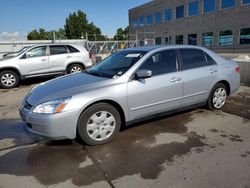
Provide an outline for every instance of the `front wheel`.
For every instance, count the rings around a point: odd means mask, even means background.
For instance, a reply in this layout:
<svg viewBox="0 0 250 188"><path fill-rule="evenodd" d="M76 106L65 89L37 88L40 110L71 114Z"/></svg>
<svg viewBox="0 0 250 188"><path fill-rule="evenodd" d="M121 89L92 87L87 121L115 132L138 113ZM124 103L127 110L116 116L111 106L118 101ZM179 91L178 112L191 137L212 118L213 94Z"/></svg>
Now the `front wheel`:
<svg viewBox="0 0 250 188"><path fill-rule="evenodd" d="M86 144L91 145L98 145L110 142L115 136L118 132L120 128L121 124L121 120L120 115L116 108L115 109L112 105L105 103L100 103L89 107L82 113L79 119L77 129L80 137Z"/></svg>
<svg viewBox="0 0 250 188"><path fill-rule="evenodd" d="M20 79L17 73L13 71L9 70L7 70L0 73L0 86L5 89L8 89L16 87L19 83Z"/></svg>
<svg viewBox="0 0 250 188"><path fill-rule="evenodd" d="M221 109L224 105L226 101L227 97L227 92L226 87L225 85L221 83L217 83L213 88L211 91L211 92L208 99L208 108L211 110L217 110Z"/></svg>

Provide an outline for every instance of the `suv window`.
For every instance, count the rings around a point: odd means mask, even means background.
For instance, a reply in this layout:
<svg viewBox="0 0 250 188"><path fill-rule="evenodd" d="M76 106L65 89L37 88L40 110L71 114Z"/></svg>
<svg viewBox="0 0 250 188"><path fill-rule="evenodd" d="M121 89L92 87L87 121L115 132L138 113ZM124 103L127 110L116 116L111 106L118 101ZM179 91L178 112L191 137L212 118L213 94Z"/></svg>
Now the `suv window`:
<svg viewBox="0 0 250 188"><path fill-rule="evenodd" d="M46 46L42 46L40 47L36 47L32 49L25 54L25 57L28 58L37 57L46 56Z"/></svg>
<svg viewBox="0 0 250 188"><path fill-rule="evenodd" d="M145 61L140 68L141 69L147 69L152 71L152 75L154 76L177 71L177 60L176 51L174 50L166 50L155 54Z"/></svg>
<svg viewBox="0 0 250 188"><path fill-rule="evenodd" d="M67 46L67 47L71 53L75 53L80 51L79 50L72 46L68 45Z"/></svg>
<svg viewBox="0 0 250 188"><path fill-rule="evenodd" d="M54 46L50 46L50 55L62 54L67 53L67 48L65 46L61 45L52 45Z"/></svg>
<svg viewBox="0 0 250 188"><path fill-rule="evenodd" d="M205 55L203 51L198 49L180 49L180 51L182 58L182 68L183 70L195 68L202 67L208 65L206 61Z"/></svg>

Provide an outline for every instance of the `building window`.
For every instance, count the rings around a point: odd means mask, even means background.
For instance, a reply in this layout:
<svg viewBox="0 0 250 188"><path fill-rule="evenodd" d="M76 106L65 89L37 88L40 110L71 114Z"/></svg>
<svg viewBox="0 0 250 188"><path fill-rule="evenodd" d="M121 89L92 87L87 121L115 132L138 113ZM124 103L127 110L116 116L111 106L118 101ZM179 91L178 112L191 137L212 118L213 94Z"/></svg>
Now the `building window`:
<svg viewBox="0 0 250 188"><path fill-rule="evenodd" d="M250 44L250 28L242 28L240 31L240 44Z"/></svg>
<svg viewBox="0 0 250 188"><path fill-rule="evenodd" d="M165 21L168 21L172 19L172 9L166 9L165 12Z"/></svg>
<svg viewBox="0 0 250 188"><path fill-rule="evenodd" d="M203 0L203 13L207 13L215 11L216 7L216 1L214 0Z"/></svg>
<svg viewBox="0 0 250 188"><path fill-rule="evenodd" d="M188 12L188 16L197 16L198 14L198 1L194 1L189 3Z"/></svg>
<svg viewBox="0 0 250 188"><path fill-rule="evenodd" d="M155 13L155 22L156 24L160 24L161 22L161 14L162 13L159 12Z"/></svg>
<svg viewBox="0 0 250 188"><path fill-rule="evenodd" d="M241 3L244 4L250 4L250 0L242 0Z"/></svg>
<svg viewBox="0 0 250 188"><path fill-rule="evenodd" d="M137 19L133 19L133 28L137 28L138 26L138 20Z"/></svg>
<svg viewBox="0 0 250 188"><path fill-rule="evenodd" d="M197 45L197 34L188 34L188 44L191 45Z"/></svg>
<svg viewBox="0 0 250 188"><path fill-rule="evenodd" d="M155 45L161 45L161 39L162 38L159 37L155 38Z"/></svg>
<svg viewBox="0 0 250 188"><path fill-rule="evenodd" d="M147 18L147 25L149 25L153 24L153 16L152 15L148 15Z"/></svg>
<svg viewBox="0 0 250 188"><path fill-rule="evenodd" d="M144 26L144 17L140 17L139 22L140 26Z"/></svg>
<svg viewBox="0 0 250 188"><path fill-rule="evenodd" d="M172 40L171 36L167 36L169 37L165 37L165 44L168 45L172 44Z"/></svg>
<svg viewBox="0 0 250 188"><path fill-rule="evenodd" d="M221 9L230 8L235 7L235 0L221 0Z"/></svg>
<svg viewBox="0 0 250 188"><path fill-rule="evenodd" d="M224 46L232 45L233 43L233 31L231 30L223 30L225 31L220 31L219 36L219 45Z"/></svg>
<svg viewBox="0 0 250 188"><path fill-rule="evenodd" d="M176 19L183 18L184 16L184 5L183 5L176 7Z"/></svg>
<svg viewBox="0 0 250 188"><path fill-rule="evenodd" d="M207 33L202 33L202 45L205 46L209 47L213 45L213 32L205 32Z"/></svg>
<svg viewBox="0 0 250 188"><path fill-rule="evenodd" d="M177 35L175 38L175 44L183 44L183 35Z"/></svg>

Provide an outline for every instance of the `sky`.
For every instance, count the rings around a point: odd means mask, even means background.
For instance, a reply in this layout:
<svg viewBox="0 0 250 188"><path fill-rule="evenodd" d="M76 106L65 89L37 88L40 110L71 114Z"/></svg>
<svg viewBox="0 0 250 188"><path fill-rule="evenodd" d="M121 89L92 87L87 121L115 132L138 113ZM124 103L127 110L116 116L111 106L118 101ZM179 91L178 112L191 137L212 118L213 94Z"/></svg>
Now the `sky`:
<svg viewBox="0 0 250 188"><path fill-rule="evenodd" d="M13 36L17 40L21 40L26 39L26 34L34 29L43 28L47 30L56 30L64 27L66 17L68 17L70 13L80 10L86 13L89 21L92 22L101 29L102 33L105 35L111 36L115 34L117 28L121 27L123 28L128 25L128 10L136 6L149 2L151 0L0 0L0 41L7 40L12 40Z"/></svg>

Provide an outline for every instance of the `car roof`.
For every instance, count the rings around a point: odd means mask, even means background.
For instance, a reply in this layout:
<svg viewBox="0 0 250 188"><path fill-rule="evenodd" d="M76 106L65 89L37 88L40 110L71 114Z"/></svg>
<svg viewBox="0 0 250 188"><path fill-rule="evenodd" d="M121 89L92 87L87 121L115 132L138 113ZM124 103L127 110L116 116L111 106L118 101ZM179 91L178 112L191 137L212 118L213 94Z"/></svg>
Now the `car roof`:
<svg viewBox="0 0 250 188"><path fill-rule="evenodd" d="M146 46L131 48L126 49L124 50L133 51L143 51L148 52L153 50L168 49L178 49L182 48L203 49L204 51L204 48L202 47L191 45L156 45L154 46Z"/></svg>

